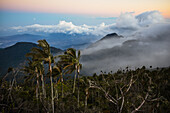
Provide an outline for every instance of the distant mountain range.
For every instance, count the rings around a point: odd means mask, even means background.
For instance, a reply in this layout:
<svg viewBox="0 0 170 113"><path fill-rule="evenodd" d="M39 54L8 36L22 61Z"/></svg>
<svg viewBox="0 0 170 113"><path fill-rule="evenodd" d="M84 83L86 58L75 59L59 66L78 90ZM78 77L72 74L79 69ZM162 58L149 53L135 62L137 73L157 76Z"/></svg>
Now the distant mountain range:
<svg viewBox="0 0 170 113"><path fill-rule="evenodd" d="M39 40L43 38L43 37L39 35L25 34L21 34L19 35L5 36L1 36L0 39L0 48L5 48L13 45L17 43L18 42L32 42L36 43L38 39Z"/></svg>
<svg viewBox="0 0 170 113"><path fill-rule="evenodd" d="M16 43L16 44L6 48L1 48L0 51L0 73L1 75L5 74L5 73L9 67L16 67L23 63L24 63L24 62L26 59L25 54L30 52L31 48L34 47L38 47L37 44L28 42L20 42ZM53 47L51 47L51 51L53 54L57 54L58 53L63 52L63 50Z"/></svg>
<svg viewBox="0 0 170 113"><path fill-rule="evenodd" d="M77 49L83 49L87 47L88 47L88 45L92 43L93 42L94 42L100 38L101 36L92 35L80 34L74 34L76 33L72 34L60 33L53 33L49 34L36 35L30 34L24 34L8 36L1 36L0 39L0 48L3 48L11 46L18 42L31 42L36 43L38 39L39 40L42 39L46 39L50 45L57 48L66 49L70 47L73 47Z"/></svg>

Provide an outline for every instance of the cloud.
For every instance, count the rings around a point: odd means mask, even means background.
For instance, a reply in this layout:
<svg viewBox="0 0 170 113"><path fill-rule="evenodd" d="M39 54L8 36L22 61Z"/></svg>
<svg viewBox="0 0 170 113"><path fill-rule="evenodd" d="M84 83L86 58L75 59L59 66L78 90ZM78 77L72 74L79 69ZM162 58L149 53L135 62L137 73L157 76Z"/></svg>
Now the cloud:
<svg viewBox="0 0 170 113"><path fill-rule="evenodd" d="M84 33L88 33L87 34L94 29L95 29L95 25L93 28L93 26L89 26L85 25L79 26L74 25L72 22L60 21L59 24L55 25L44 25L36 24L32 25L24 26L11 27L11 29L16 30L19 32L34 32L32 33L37 32L52 33L70 33L68 34L76 33L80 34Z"/></svg>
<svg viewBox="0 0 170 113"><path fill-rule="evenodd" d="M170 35L166 35L169 34L170 24L170 23L158 23L160 24L156 24L150 25L151 26L144 28L146 29L142 29L135 33L134 36L139 39L143 40L144 39L148 41L149 40L156 40L160 41L162 40L169 39L170 41Z"/></svg>
<svg viewBox="0 0 170 113"><path fill-rule="evenodd" d="M153 66L153 68L160 67L166 67L170 66L170 51L169 47L170 41L170 31L169 33L170 26L170 22L169 24L165 23L160 23L158 24L153 24L148 27L144 29L140 29L137 33L130 37L126 37L124 41L120 42L115 41L115 39L110 39L110 40L103 43L102 42L96 46L97 49L89 48L82 51L82 57L81 61L83 65L83 68L82 73L89 74L87 75L91 75L94 73L100 73L101 69L103 71L109 72L112 71L116 71L121 68L124 69L128 66L132 69L137 68L143 66L150 67L148 66ZM105 45L109 46L111 47L105 47L107 46ZM120 44L118 45L115 44Z"/></svg>
<svg viewBox="0 0 170 113"><path fill-rule="evenodd" d="M107 72L111 71L115 71L121 68L125 69L128 65L132 69L140 67L144 65L148 67L152 64L153 68L158 67L165 67L170 66L170 58L169 60L170 54L169 44L170 42L170 31L169 33L170 26L170 22L165 22L165 21L160 12L156 11L151 11L149 12L145 12L139 15L135 16L131 13L125 13L120 15L114 25L109 26L109 28L116 32L120 34L128 34L123 38L118 40L116 39L105 40L99 43L99 44L92 48L88 48L82 51L82 57L81 61L83 64L83 68L82 72L91 75L94 73L100 73L101 70Z"/></svg>
<svg viewBox="0 0 170 113"><path fill-rule="evenodd" d="M56 25L43 25L37 24L25 26L19 26L11 27L12 30L16 30L18 32L39 33L43 32L44 33L66 33L71 34L75 33L80 34L87 34L98 35L103 36L109 33L111 33L115 32L122 35L126 35L125 36L130 34L130 35L141 29L145 28L153 24L161 23L165 22L163 17L159 11L148 11L150 12L145 12L136 16L135 16L133 12L131 12L121 13L119 17L118 16L116 20L114 23L110 24L100 23L102 24L94 26L84 25L75 25L71 22L61 21Z"/></svg>
<svg viewBox="0 0 170 113"><path fill-rule="evenodd" d="M123 13L117 18L115 25L109 27L113 30L111 31L113 31L117 33L125 36L129 36L132 35L142 29L144 29L154 24L165 23L165 20L159 11L147 11L149 12L145 12L140 14L136 16L135 16L133 12L129 12Z"/></svg>
<svg viewBox="0 0 170 113"><path fill-rule="evenodd" d="M55 25L44 25L36 24L32 25L24 26L11 27L12 30L16 30L18 32L28 32L35 33L39 32L50 33L66 33L71 34L75 33L80 34L85 34L102 35L107 34L111 29L110 30L110 25L105 25L105 23L101 23L100 25L94 26L89 26L84 24L79 26L73 24L72 22L60 21L59 24Z"/></svg>
<svg viewBox="0 0 170 113"><path fill-rule="evenodd" d="M134 29L138 28L138 21L133 14L134 13L129 12L131 13L122 13L118 18L116 22L116 27L121 28L129 28Z"/></svg>
<svg viewBox="0 0 170 113"><path fill-rule="evenodd" d="M146 26L157 23L161 23L165 21L165 20L159 11L147 11L149 12L145 12L141 14L140 13L137 17L136 15L136 19L138 20L139 25L144 26Z"/></svg>

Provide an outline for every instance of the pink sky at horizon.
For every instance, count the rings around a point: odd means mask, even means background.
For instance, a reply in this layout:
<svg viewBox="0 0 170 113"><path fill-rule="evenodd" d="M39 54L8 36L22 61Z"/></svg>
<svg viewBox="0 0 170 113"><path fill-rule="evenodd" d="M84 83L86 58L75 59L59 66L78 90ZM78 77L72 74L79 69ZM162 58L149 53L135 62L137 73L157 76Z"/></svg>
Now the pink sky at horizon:
<svg viewBox="0 0 170 113"><path fill-rule="evenodd" d="M118 0L120 1L116 0L0 0L0 10L11 10L16 11L31 12L50 13L54 13L73 14L92 15L95 16L107 16L111 17L112 16L116 16L120 15L121 12L135 12L135 14L139 14L143 12L148 11L157 10L161 12L164 17L169 18L170 18L170 0Z"/></svg>

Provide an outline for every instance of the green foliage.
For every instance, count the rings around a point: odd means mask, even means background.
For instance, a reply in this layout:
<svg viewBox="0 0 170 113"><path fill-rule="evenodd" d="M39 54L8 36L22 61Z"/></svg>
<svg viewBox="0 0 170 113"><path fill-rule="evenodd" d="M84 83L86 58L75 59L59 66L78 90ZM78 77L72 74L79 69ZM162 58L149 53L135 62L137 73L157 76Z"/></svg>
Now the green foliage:
<svg viewBox="0 0 170 113"><path fill-rule="evenodd" d="M150 112L162 112L166 113L170 112L169 108L170 104L170 100L169 95L170 94L169 87L170 86L169 79L170 68L161 68L157 70L155 69L149 70L141 68L142 69L124 71L120 70L115 73L102 73L98 75L96 74L93 76L84 76L80 77L80 85L79 83L80 91L80 106L81 107L77 108L77 93L72 94L72 86L73 80L71 79L63 81L63 88L64 98L62 98L61 86L61 82L57 79L58 83L54 82L54 93L57 89L58 93L58 99L55 98L55 111L59 113L62 112L107 112L105 111L114 112L119 112L117 109L121 107L122 99L119 99L117 105L116 105L107 99L104 90L99 89L102 88L111 96L116 99L121 97L121 93L120 89L121 87L124 94L124 104L122 110L123 113L132 112L136 108L141 105L147 93L149 94L145 102L139 110L139 111ZM51 102L50 84L46 84L45 86L47 93L47 98L39 100L39 108L37 109L37 103L35 95L35 86L30 82L20 83L13 87L11 95L9 95L9 90L12 83L5 81L1 81L1 85L0 94L1 98L0 105L1 112L9 112L14 110L18 111L27 112L31 112L29 111L35 112L38 110L42 112L51 111L51 109L49 106ZM93 88L89 86L89 81L95 81L95 86L100 87L98 88ZM88 88L87 103L87 107L85 110L85 102L86 92ZM132 78L133 74L133 83L130 88L128 92L126 92L129 87L129 84ZM76 91L78 90L76 86ZM78 81L75 83L78 84Z"/></svg>

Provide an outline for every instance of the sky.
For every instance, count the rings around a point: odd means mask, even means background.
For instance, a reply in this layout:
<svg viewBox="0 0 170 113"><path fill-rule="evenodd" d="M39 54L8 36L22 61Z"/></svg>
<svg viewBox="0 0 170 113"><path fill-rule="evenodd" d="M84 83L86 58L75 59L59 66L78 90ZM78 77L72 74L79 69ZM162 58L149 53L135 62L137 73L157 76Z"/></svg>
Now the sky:
<svg viewBox="0 0 170 113"><path fill-rule="evenodd" d="M87 24L90 25L94 25L99 24L105 21L107 23L111 23L113 22L115 18L113 17L105 17L89 16L85 15L69 14L64 14L48 13L44 13L30 12L26 12L10 11L6 11L2 10L1 12L0 10L0 17L1 15L0 21L0 25L4 27L7 26L17 26L22 25L39 24L58 24L60 20L61 21L63 20L65 21L72 22L77 25Z"/></svg>
<svg viewBox="0 0 170 113"><path fill-rule="evenodd" d="M0 9L7 10L23 11L28 12L36 12L51 13L70 14L83 14L101 16L117 16L121 13L119 12L132 12L132 11L138 14L145 11L155 10L159 10L165 17L170 17L170 0L1 0L0 3Z"/></svg>
<svg viewBox="0 0 170 113"><path fill-rule="evenodd" d="M94 17L117 17L122 13L129 12L133 12L137 15L144 12L148 11L152 11L156 10L160 12L166 18L170 18L170 0L0 0L0 7L1 27L3 22L4 23L8 25L12 23L12 22L16 24L17 26L18 21L19 21L21 25L28 24L38 23L43 24L47 24L46 20L50 22L47 23L51 24L51 23L55 24L60 21L58 20L72 21L76 24L90 24L90 26L93 22L94 24L98 24L98 22L94 23ZM93 21L88 23L89 19ZM80 20L82 20L82 22L79 21ZM80 19L77 21L78 20L75 19ZM86 22L83 21L86 20Z"/></svg>
<svg viewBox="0 0 170 113"><path fill-rule="evenodd" d="M115 23L120 18L122 14L126 15L126 13L130 14L130 19L132 17L131 16L136 17L141 14L147 14L147 17L144 15L147 19L153 20L156 15L156 21L163 17L160 17L161 14L164 18L170 18L170 0L0 0L0 36L5 35L9 34L9 28L15 28L19 26L24 28L25 30L24 26L27 28L33 27L37 28L40 27L44 29L49 28L48 24L49 25L56 29L56 26L60 25L62 22L66 22L63 28L71 27L69 29L73 29L73 25L77 29L81 28L82 30L82 25L84 29L94 28L99 26L103 28L102 25L111 25ZM149 15L151 11L152 15L151 18ZM128 15L126 19L129 19ZM85 28L83 25L87 25ZM133 22L137 22L135 21L130 21ZM147 13L144 12L149 12ZM152 12L157 12L155 13ZM41 25L39 26L36 25ZM68 30L67 28L66 31ZM73 30L76 31L75 29Z"/></svg>

